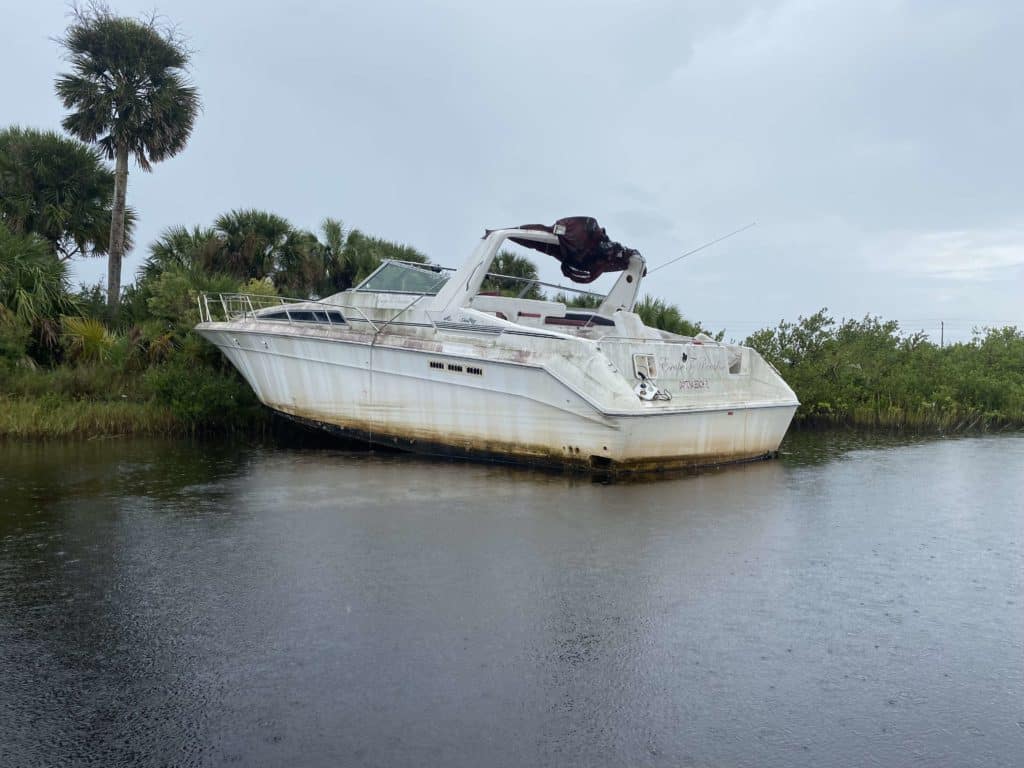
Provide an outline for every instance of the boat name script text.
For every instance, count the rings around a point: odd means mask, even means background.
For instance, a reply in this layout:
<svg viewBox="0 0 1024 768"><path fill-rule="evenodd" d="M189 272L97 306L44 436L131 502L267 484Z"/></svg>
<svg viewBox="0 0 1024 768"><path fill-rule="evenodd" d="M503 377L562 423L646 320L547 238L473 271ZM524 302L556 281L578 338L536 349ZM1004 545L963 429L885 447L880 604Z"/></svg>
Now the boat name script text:
<svg viewBox="0 0 1024 768"><path fill-rule="evenodd" d="M724 360L707 357L690 357L688 361L679 361L663 360L659 361L662 375L673 378L681 376L692 371L703 370L725 370L726 366Z"/></svg>

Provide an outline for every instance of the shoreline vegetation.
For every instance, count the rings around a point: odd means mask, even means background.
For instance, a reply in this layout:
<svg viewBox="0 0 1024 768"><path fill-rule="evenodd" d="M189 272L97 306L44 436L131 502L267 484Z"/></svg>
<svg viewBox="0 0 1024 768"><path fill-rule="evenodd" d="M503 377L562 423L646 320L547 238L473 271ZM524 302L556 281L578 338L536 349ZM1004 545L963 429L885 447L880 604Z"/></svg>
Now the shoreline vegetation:
<svg viewBox="0 0 1024 768"><path fill-rule="evenodd" d="M196 436L215 435L259 436L271 433L278 422L219 351L191 330L199 320L196 300L201 291L315 298L350 288L371 273L385 259L428 262L417 249L345 227L340 221L327 218L316 232L300 228L271 212L235 209L216 218L211 227L169 227L148 249L148 257L113 309L101 285L70 288L67 259L59 258L56 243L74 240L32 231L31 220L0 204L0 439L91 438L134 435ZM945 433L998 431L1024 427L1024 334L1015 327L979 329L970 342L938 347L922 333L906 333L894 322L872 317L838 322L825 311L758 331L740 342L757 350L778 369L802 401L793 425L797 428L853 427L894 431ZM646 324L686 336L704 331L720 339L724 336L685 318L678 307L647 295L635 308ZM501 253L495 269L520 278L537 279L536 267L527 259L508 252ZM0 192L5 192L2 169L13 161L4 152L4 132L0 130ZM22 132L13 137L19 141L36 140ZM491 290L507 289L496 280Z"/></svg>
<svg viewBox="0 0 1024 768"><path fill-rule="evenodd" d="M314 233L268 211L238 209L217 217L210 226L171 226L152 244L135 280L121 289L121 258L132 246L138 213L125 203L129 159L144 170L185 150L199 109L199 93L189 79L190 53L175 27L156 16L139 19L121 17L99 2L72 8L72 21L60 41L70 70L55 79L55 92L68 112L62 122L66 134L12 126L0 130L0 439L90 439L126 436L260 436L284 429L217 349L191 331L198 321L197 298L201 292L316 298L340 292L360 282L385 259L428 262L416 248L375 237L327 218ZM802 402L794 422L795 428L850 427L933 433L978 432L1024 428L1024 335L1015 327L979 329L970 342L938 347L922 333L906 333L894 322L872 317L837 322L824 311L757 332L740 342L757 350L780 371ZM708 331L659 298L646 297L635 308L646 324L687 336ZM108 285L70 287L69 260L90 257L107 257ZM537 279L536 267L528 260L509 252L499 254L493 270L520 278Z"/></svg>
<svg viewBox="0 0 1024 768"><path fill-rule="evenodd" d="M368 275L386 258L428 262L427 256L411 247L372 236L327 218L316 232L299 228L274 213L240 209L219 216L210 227L170 227L152 244L135 280L123 289L118 308L112 308L101 285L70 288L67 261L59 259L50 240L15 225L0 209L0 439L90 439L137 436L256 438L296 429L264 407L221 353L191 330L199 320L196 299L202 291L316 298L350 288ZM755 332L739 342L755 349L777 368L802 401L794 421L794 429L854 428L911 433L980 433L1024 428L1024 333L1014 327L979 329L971 341L939 347L921 333L906 333L894 322L874 317L836 321L825 310ZM724 336L685 318L678 307L647 295L635 308L646 324L684 335ZM496 265L506 274L536 280L536 266L527 259L506 251ZM496 280L491 290L508 289Z"/></svg>
<svg viewBox="0 0 1024 768"><path fill-rule="evenodd" d="M280 428L280 420L259 403L246 383L216 348L191 330L198 322L197 297L203 292L317 298L355 286L387 258L428 263L426 255L413 248L345 227L340 220L326 219L317 231L305 230L268 211L234 210L217 217L211 226L171 227L149 246L147 259L113 308L102 285L71 288L67 260L59 257L54 243L74 240L33 231L30 219L3 205L14 199L4 188L5 132L0 133L0 257L0 439L89 439L120 436L265 436ZM892 431L943 433L982 432L1024 428L1024 334L1015 327L979 329L970 342L938 347L922 333L905 333L897 323L874 317L836 321L825 310L765 329L737 341L757 350L777 368L801 400L794 428L852 427ZM683 335L725 336L685 318L678 307L647 295L635 308L646 324ZM495 268L519 278L537 279L536 265L515 253L502 252ZM52 142L54 137L20 132L12 140ZM495 280L490 290L512 289Z"/></svg>

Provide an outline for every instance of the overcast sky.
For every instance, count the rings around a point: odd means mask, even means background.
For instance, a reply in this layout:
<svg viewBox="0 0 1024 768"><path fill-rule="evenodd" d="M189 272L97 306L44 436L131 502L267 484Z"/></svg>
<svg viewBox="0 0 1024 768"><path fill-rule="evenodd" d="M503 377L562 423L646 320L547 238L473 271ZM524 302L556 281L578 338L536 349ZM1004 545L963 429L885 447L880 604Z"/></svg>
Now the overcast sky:
<svg viewBox="0 0 1024 768"><path fill-rule="evenodd" d="M131 280L150 242L171 224L208 225L221 211L252 207L272 210L309 229L330 215L373 234L415 245L438 263L458 266L486 227L542 222L577 214L596 216L614 238L641 250L651 267L754 220L758 226L651 276L646 288L732 338L827 306L836 317L876 314L934 333L945 319L947 339L968 336L972 325L1024 323L1024 4L1016 0L848 0L844 2L709 0L537 2L226 2L167 0L154 7L181 27L195 49L193 75L205 105L188 148L147 175L132 166L127 199L139 214L136 249L126 261L125 280ZM54 76L66 67L53 40L67 25L67 5L53 0L0 0L5 35L0 123L58 129L63 112L53 90ZM77 264L77 279L95 283L105 274L102 261ZM118 0L111 7L130 16L154 9L153 3Z"/></svg>

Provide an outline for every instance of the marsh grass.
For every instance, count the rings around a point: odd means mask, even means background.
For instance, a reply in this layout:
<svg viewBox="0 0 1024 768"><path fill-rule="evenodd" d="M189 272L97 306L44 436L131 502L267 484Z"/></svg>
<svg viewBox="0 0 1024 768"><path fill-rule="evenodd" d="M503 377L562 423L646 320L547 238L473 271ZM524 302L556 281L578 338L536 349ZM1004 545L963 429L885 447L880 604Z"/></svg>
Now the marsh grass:
<svg viewBox="0 0 1024 768"><path fill-rule="evenodd" d="M188 425L174 415L169 407L153 403L76 400L65 400L57 397L25 398L11 398L0 396L0 438L19 439L111 438L129 436L169 436L189 433Z"/></svg>
<svg viewBox="0 0 1024 768"><path fill-rule="evenodd" d="M266 435L272 428L272 412L260 405L246 384L232 371L222 371L179 360L154 366L139 372L129 372L108 362L59 366L55 368L0 367L0 438L42 439L147 436Z"/></svg>
<svg viewBox="0 0 1024 768"><path fill-rule="evenodd" d="M797 413L794 423L794 427L809 429L826 429L840 427L848 427L860 430L872 430L921 434L954 434L996 432L1024 429L1024 413L989 413L962 409L940 410L934 407L925 407L906 409L896 405L882 406L860 406L841 413Z"/></svg>

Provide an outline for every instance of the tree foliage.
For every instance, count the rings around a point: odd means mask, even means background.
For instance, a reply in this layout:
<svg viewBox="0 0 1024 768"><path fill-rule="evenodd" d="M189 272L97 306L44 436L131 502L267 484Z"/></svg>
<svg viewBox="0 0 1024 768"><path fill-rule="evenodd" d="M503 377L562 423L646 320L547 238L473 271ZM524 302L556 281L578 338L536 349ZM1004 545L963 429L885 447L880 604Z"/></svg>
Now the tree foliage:
<svg viewBox="0 0 1024 768"><path fill-rule="evenodd" d="M145 280L154 279L165 271L178 268L199 273L225 275L240 281L269 279L282 295L304 298L326 296L352 287L374 271L384 259L391 259L427 263L427 257L416 249L362 233L358 230L347 231L338 219L324 219L319 236L311 231L296 228L284 218L272 213L256 210L236 210L218 217L211 228L172 227L165 231L150 248L150 254L139 274Z"/></svg>
<svg viewBox="0 0 1024 768"><path fill-rule="evenodd" d="M14 232L36 234L45 239L62 259L106 254L109 243L110 223L114 189L114 174L104 163L98 150L78 141L51 131L42 131L14 126L0 131L0 219ZM126 236L130 247L130 236L134 226L134 212L126 208Z"/></svg>
<svg viewBox="0 0 1024 768"><path fill-rule="evenodd" d="M218 257L223 245L216 232L211 228L195 227L191 230L183 226L172 226L164 231L155 242L150 245L148 258L144 262L140 270L140 279L145 280L154 279L169 269L202 270L206 264L212 264Z"/></svg>
<svg viewBox="0 0 1024 768"><path fill-rule="evenodd" d="M510 250L502 250L496 256L490 268L490 273L516 279L502 279L502 277L492 276L485 278L481 287L481 292L491 292L507 296L516 296L529 299L543 299L543 292L536 282L539 278L537 268L533 261Z"/></svg>
<svg viewBox="0 0 1024 768"><path fill-rule="evenodd" d="M922 334L902 334L897 323L872 316L836 322L824 308L810 316L756 332L743 342L758 351L778 369L802 401L798 417L809 422L831 422L898 427L959 428L978 425L989 426L1024 422L1024 336L1017 328L980 329L971 341L939 348Z"/></svg>
<svg viewBox="0 0 1024 768"><path fill-rule="evenodd" d="M67 265L56 257L51 243L36 234L14 232L0 220L0 390L6 393L55 391L66 397L112 401L123 396L138 406L154 407L191 431L232 430L261 417L250 389L218 351L191 330L199 320L197 301L200 292L286 294L303 297L322 296L349 288L375 269L386 258L425 262L427 257L410 247L347 228L337 219L326 219L316 233L296 227L280 216L257 210L236 210L218 217L210 227L171 227L153 244L135 285L126 288L124 307L114 324L104 312L99 288L83 289L76 298L69 293ZM954 430L1024 425L1024 334L1016 328L981 329L971 342L939 348L922 334L904 334L897 323L874 317L837 321L825 310L754 333L745 341L776 366L803 402L797 418L804 423ZM678 308L647 295L635 308L647 325L690 337L703 332L702 326L683 317ZM537 272L529 260L504 252L496 261L493 269L534 280ZM594 297L576 301L555 295L570 306L594 306ZM495 288L520 294L522 283L507 288L494 281Z"/></svg>
<svg viewBox="0 0 1024 768"><path fill-rule="evenodd" d="M100 320L95 318L79 317L63 317L62 328L62 338L68 350L71 360L82 363L97 363L106 361L109 357L115 342L114 337Z"/></svg>
<svg viewBox="0 0 1024 768"><path fill-rule="evenodd" d="M558 291L551 297L551 301L565 304L568 308L596 309L602 304L602 297L588 293L574 293L570 295L563 291Z"/></svg>
<svg viewBox="0 0 1024 768"><path fill-rule="evenodd" d="M200 107L199 93L186 76L191 53L174 28L162 25L158 17L139 19L116 16L105 4L93 3L74 7L72 22L61 39L71 71L58 76L55 89L65 108L72 112L63 119L63 128L84 141L99 146L108 159L114 159L120 147L126 148L143 170L150 170L152 165L180 153L187 143Z"/></svg>
<svg viewBox="0 0 1024 768"><path fill-rule="evenodd" d="M699 324L690 321L683 317L678 307L646 294L642 300L635 305L634 312L640 316L645 325L663 330L683 336L695 336L704 331ZM720 332L714 336L720 340L724 334Z"/></svg>
<svg viewBox="0 0 1024 768"><path fill-rule="evenodd" d="M34 234L18 234L13 232L4 224L0 222L0 308L29 326L36 326L65 314L75 313L77 308L69 293L69 279L67 263L59 261L45 240Z"/></svg>
<svg viewBox="0 0 1024 768"><path fill-rule="evenodd" d="M351 285L358 284L377 268L383 261L388 259L420 263L429 263L429 259L422 253L413 247L365 234L356 228L349 232L345 241L344 260L346 265L345 274L350 277Z"/></svg>

